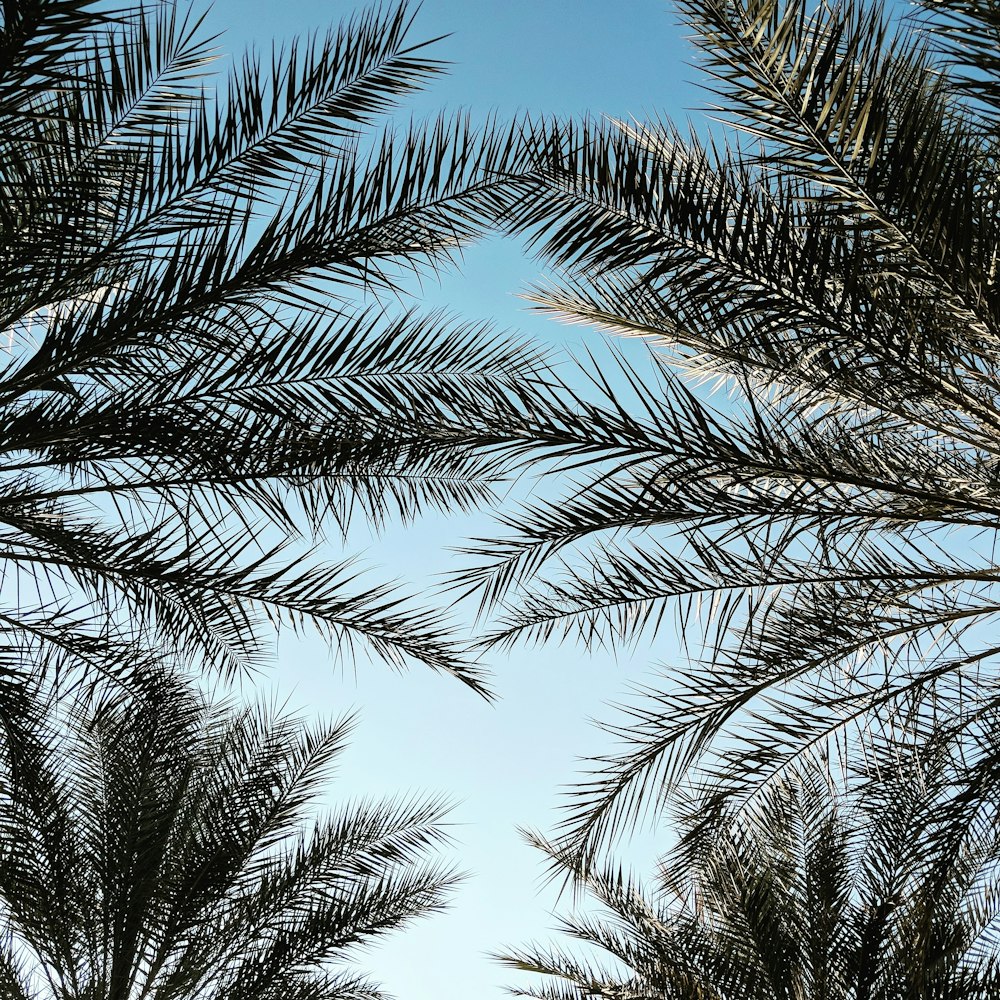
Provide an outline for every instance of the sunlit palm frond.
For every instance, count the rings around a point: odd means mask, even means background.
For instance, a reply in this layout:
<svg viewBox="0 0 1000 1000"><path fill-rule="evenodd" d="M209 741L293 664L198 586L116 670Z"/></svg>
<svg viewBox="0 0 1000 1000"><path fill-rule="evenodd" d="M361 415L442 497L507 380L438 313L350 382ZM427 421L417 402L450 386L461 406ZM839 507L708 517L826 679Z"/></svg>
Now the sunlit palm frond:
<svg viewBox="0 0 1000 1000"><path fill-rule="evenodd" d="M713 774L737 802L780 783L798 758L834 741L850 751L929 690L995 709L998 486L1000 297L997 293L996 146L989 120L991 11L974 5L928 5L926 17L908 19L878 4L692 0L681 4L732 140L686 137L667 121L536 122L527 137L538 175L505 218L557 271L529 297L550 314L649 343L653 378L637 362L587 367L585 383L560 398L533 426L577 477L560 497L536 500L505 518L508 538L471 544L476 565L455 575L496 616L484 642L578 638L591 644L655 634L674 611L685 656L670 666L662 689L642 694L614 729L625 742L582 782L562 830L588 862L650 804L665 802L685 774ZM979 40L960 54L964 30Z"/></svg>

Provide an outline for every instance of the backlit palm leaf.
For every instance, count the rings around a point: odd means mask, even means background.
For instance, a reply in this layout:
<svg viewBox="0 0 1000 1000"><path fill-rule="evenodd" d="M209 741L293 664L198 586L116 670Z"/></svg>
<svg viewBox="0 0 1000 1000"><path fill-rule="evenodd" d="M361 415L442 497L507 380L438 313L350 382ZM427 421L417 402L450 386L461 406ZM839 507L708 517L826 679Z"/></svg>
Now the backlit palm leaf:
<svg viewBox="0 0 1000 1000"><path fill-rule="evenodd" d="M609 867L580 876L578 885L597 906L563 921L563 930L605 959L581 957L566 948L536 948L504 954L501 961L513 968L544 975L547 981L511 991L520 996L739 1000L805 997L832 1000L913 1000L917 997L988 998L1000 988L998 862L1000 847L994 825L996 788L977 765L993 758L996 740L967 739L963 748L921 756L895 746L869 744L869 755L883 758L865 781L842 785L818 759L794 769L750 808L727 812L706 823L695 799L681 826L682 839L649 889L619 869ZM572 858L534 837L560 875L574 874Z"/></svg>
<svg viewBox="0 0 1000 1000"><path fill-rule="evenodd" d="M238 63L216 99L207 78L215 45L197 17L169 3L116 11L103 4L34 0L4 4L0 28L0 330L5 343L0 358L0 599L12 643L37 644L58 628L168 647L229 673L254 667L268 647L267 620L316 623L338 643L366 640L396 663L414 659L453 673L482 691L482 674L450 638L439 615L404 602L380 583L349 585L358 574L346 564L295 566L308 555L295 540L332 524L345 530L354 511L378 524L424 511L480 507L507 470L498 445L535 385L536 353L502 334L440 315L393 314L361 300L372 289L399 294L403 271L436 268L480 230L480 221L525 162L516 129L474 128L460 115L398 130L386 116L443 68L411 34L412 12L405 4L377 7L265 59L252 52ZM16 638L32 614L31 636Z"/></svg>
<svg viewBox="0 0 1000 1000"><path fill-rule="evenodd" d="M91 697L46 716L38 700L21 701L21 710L6 714L2 758L0 878L0 976L7 996L21 1000L117 998L231 998L235 1000L380 997L379 988L351 967L348 951L441 906L458 875L433 857L448 839L441 826L442 804L431 801L358 802L317 819L310 814L351 729L349 719L309 729L259 708L213 706L172 678L147 673L131 696Z"/></svg>
<svg viewBox="0 0 1000 1000"><path fill-rule="evenodd" d="M622 754L600 761L575 798L563 832L585 861L646 804L666 794L698 760L714 774L715 751L734 746L732 792L777 780L795 756L832 739L842 747L928 689L975 694L994 706L999 600L995 542L1000 516L1000 295L997 284L996 141L990 126L992 12L975 4L931 5L925 19L898 23L876 3L809 4L801 0L682 2L724 117L738 130L730 148L684 137L666 121L540 123L533 132L534 159L544 178L507 217L559 270L554 286L536 289L534 301L557 316L649 341L654 379L630 362L589 372L601 398L583 389L544 429L562 438L562 459L579 470L573 494L510 515L511 538L472 546L480 565L463 577L501 617L489 641L580 637L589 642L653 632L673 609L693 662L672 666L662 689L645 693L614 728L626 738ZM982 44L962 47L963 30Z"/></svg>

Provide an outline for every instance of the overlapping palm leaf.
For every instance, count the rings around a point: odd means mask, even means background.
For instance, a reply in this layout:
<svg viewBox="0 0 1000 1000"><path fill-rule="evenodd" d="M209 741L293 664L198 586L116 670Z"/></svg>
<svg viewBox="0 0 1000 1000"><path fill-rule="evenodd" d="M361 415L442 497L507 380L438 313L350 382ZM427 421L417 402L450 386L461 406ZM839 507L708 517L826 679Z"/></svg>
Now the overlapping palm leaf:
<svg viewBox="0 0 1000 1000"><path fill-rule="evenodd" d="M481 673L451 638L442 617L405 601L382 583L366 583L349 562L323 567L308 561L308 536L330 525L345 530L355 509L375 522L435 510L480 506L507 471L498 447L534 386L535 351L485 327L433 315L389 312L372 292L398 298L405 271L436 269L473 236L525 163L516 128L474 127L460 115L399 129L387 115L443 69L424 44L411 42L412 12L406 5L380 6L264 59L251 52L214 94L214 45L198 16L173 3L116 11L103 4L35 0L4 5L0 39L0 254L5 272L0 288L0 420L5 428L0 463L0 591L9 641L31 647L74 629L86 644L159 643L232 674L258 663L269 643L267 620L317 624L339 643L368 640L392 661L421 660L483 689Z"/></svg>
<svg viewBox="0 0 1000 1000"><path fill-rule="evenodd" d="M995 760L996 738L970 739L967 731L962 750L902 751L899 744L870 742L868 780L844 783L818 760L791 770L750 808L718 814L707 825L696 806L680 823L681 840L648 888L618 866L578 873L571 857L539 839L556 872L575 877L590 906L562 922L563 932L589 948L533 947L500 956L509 967L545 976L535 984L511 990L516 995L546 998L614 997L715 998L719 1000L803 996L896 1000L919 996L987 998L1000 988L998 961L998 842L995 829L995 767L970 766Z"/></svg>
<svg viewBox="0 0 1000 1000"><path fill-rule="evenodd" d="M1000 503L996 470L1000 443L995 139L986 130L990 60L967 48L960 53L978 67L976 91L955 61L953 19L984 40L992 35L989 11L963 3L901 25L876 4L810 5L801 1L699 2L681 4L735 138L729 147L684 137L668 123L542 123L534 131L534 158L546 179L508 217L558 269L554 283L533 294L538 305L564 318L650 341L654 380L631 363L590 373L603 399L584 391L561 425L567 461L586 468L570 497L530 506L508 519L509 539L472 547L480 565L465 578L502 617L491 641L575 636L591 642L652 632L674 608L693 661L671 669L662 689L644 693L614 728L626 739L622 754L601 760L579 790L562 831L579 859L592 860L613 832L672 787L696 760L713 773L721 757L738 763L733 795L778 779L791 759L832 739L842 746L925 688L971 691L994 703L998 593L994 546Z"/></svg>
<svg viewBox="0 0 1000 1000"><path fill-rule="evenodd" d="M307 727L263 709L213 705L171 676L146 671L130 696L95 694L45 711L43 696L7 699L2 756L0 879L0 977L6 996L20 1000L108 997L375 998L384 994L352 965L357 946L442 907L458 875L438 858L447 839L439 801L355 802L316 818L316 800L345 747L351 720Z"/></svg>

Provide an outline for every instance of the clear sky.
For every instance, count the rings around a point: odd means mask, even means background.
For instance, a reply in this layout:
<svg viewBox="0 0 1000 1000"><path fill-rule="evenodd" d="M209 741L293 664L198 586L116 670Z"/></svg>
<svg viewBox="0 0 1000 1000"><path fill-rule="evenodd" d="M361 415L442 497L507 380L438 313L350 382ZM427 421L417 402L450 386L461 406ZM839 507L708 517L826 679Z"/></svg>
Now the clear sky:
<svg viewBox="0 0 1000 1000"><path fill-rule="evenodd" d="M650 649L593 655L570 647L517 647L509 656L492 660L500 702L491 708L457 683L418 669L399 677L381 665L359 662L349 671L332 667L329 653L319 643L287 644L262 690L309 711L333 715L357 705L362 721L332 796L338 798L412 791L441 792L453 800L457 859L472 874L448 913L423 922L364 955L361 962L401 1000L497 1000L514 976L485 959L485 952L550 937L555 891L541 888L542 866L517 837L517 824L551 829L560 787L571 783L577 771L576 760L606 745L588 720L609 716L603 704L624 698L628 683L650 679ZM451 34L438 45L438 56L454 61L454 70L414 106L421 113L444 107L510 115L525 110L561 114L606 113L620 118L664 111L680 122L704 97L689 84L696 74L676 20L663 0L424 0L413 38ZM469 252L462 271L425 290L428 304L444 305L471 318L491 318L552 345L600 337L596 333L558 327L529 314L515 294L539 274L539 264L525 259L518 247L495 243ZM347 0L216 0L208 23L226 31L222 47L236 52L251 39L261 46L338 20L354 8ZM435 518L373 547L373 553L397 575L420 586L430 572L450 567L446 546L459 543L472 524Z"/></svg>

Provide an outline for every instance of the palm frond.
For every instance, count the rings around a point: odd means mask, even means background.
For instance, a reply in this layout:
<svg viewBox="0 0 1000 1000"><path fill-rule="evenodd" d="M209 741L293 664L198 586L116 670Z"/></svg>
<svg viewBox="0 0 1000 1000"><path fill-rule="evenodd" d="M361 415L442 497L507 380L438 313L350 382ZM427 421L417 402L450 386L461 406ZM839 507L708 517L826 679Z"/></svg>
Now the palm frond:
<svg viewBox="0 0 1000 1000"><path fill-rule="evenodd" d="M435 857L446 842L442 802L415 799L361 804L318 819L313 808L330 766L345 746L350 720L304 729L297 720L276 718L264 709L212 705L168 673L144 672L128 694L99 688L46 710L41 702L10 725L2 756L0 903L8 932L2 962L12 982L27 975L35 996L85 997L112 988L174 996L231 995L247 998L296 997L378 995L377 987L345 966L347 949L441 907L458 875Z"/></svg>
<svg viewBox="0 0 1000 1000"><path fill-rule="evenodd" d="M163 643L177 655L231 673L256 667L267 656L267 618L298 627L310 620L346 650L358 635L394 663L413 656L485 690L482 679L436 613L425 613L380 583L351 592L349 562L292 569L292 550L361 514L378 526L424 512L482 507L515 469L523 444L524 411L548 391L544 359L524 343L481 324L358 305L373 288L400 296L403 271L430 272L455 258L512 192L528 164L518 126L474 125L462 114L398 129L387 116L444 69L424 42L412 40L414 9L405 3L376 6L266 59L249 52L216 97L206 82L217 40L205 35L203 19L170 3L123 11L55 1L6 4L0 60L0 250L8 276L0 290L0 406L6 431L0 450L0 557L18 609L34 644L43 643L69 607L79 635L113 632Z"/></svg>
<svg viewBox="0 0 1000 1000"><path fill-rule="evenodd" d="M648 806L662 806L688 776L716 776L719 800L752 801L783 782L796 763L834 744L856 750L864 735L906 714L924 693L994 711L996 589L997 460L1000 420L995 189L996 145L990 110L992 13L984 6L943 4L912 20L876 3L813 4L802 0L686 1L681 4L732 139L704 141L663 121L536 121L527 134L535 169L503 223L529 240L556 275L528 296L538 307L565 320L648 341L658 372L651 379L633 364L590 366L586 388L562 392L531 427L576 478L558 498L537 500L504 518L508 537L467 547L477 564L454 575L495 616L484 643L577 638L590 645L656 633L673 617L691 661L672 664L664 689L646 693L615 728L624 749L599 760L581 785L562 831L588 864Z"/></svg>
<svg viewBox="0 0 1000 1000"><path fill-rule="evenodd" d="M944 996L988 997L997 986L996 934L989 929L998 873L998 843L992 823L996 790L967 756L969 746L942 733L932 749L877 738L870 740L868 765L861 771L840 773L821 757L798 765L756 802L704 816L702 793L712 791L711 782L693 790L679 814L681 841L666 857L651 889L614 866L580 868L574 850L533 837L554 868L571 877L597 906L563 920L562 931L587 946L583 955L563 948L541 948L505 953L501 960L510 967L543 975L556 983L514 990L515 995L546 997L767 997L797 995L908 997L916 987ZM612 964L589 957L593 954L608 956Z"/></svg>

